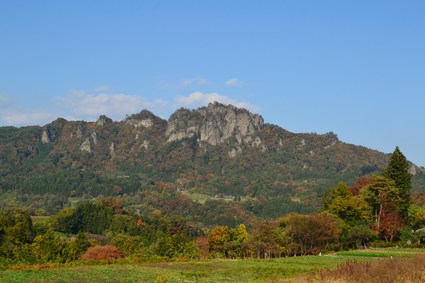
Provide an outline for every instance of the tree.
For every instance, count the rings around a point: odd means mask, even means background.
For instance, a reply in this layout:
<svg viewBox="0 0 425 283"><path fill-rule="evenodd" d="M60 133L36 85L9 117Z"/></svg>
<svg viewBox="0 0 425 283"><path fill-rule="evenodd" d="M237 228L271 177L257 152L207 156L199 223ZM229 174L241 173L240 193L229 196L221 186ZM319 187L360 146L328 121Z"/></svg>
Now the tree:
<svg viewBox="0 0 425 283"><path fill-rule="evenodd" d="M287 236L283 233L281 228L277 224L279 223L268 221L264 221L266 222L261 222L256 225L255 226L250 235L248 241L248 246L250 257L266 258L279 257L286 251L285 249L287 241Z"/></svg>
<svg viewBox="0 0 425 283"><path fill-rule="evenodd" d="M367 201L372 208L374 226L376 231L377 231L386 239L392 241L402 227L404 222L399 211L401 200L398 188L396 188L394 181L382 176L374 176L372 179L372 183L365 187L362 191L363 198Z"/></svg>
<svg viewBox="0 0 425 283"><path fill-rule="evenodd" d="M22 248L26 244L32 243L33 235L33 230L32 221L30 216L28 212L17 209L9 209L5 210L0 210L0 255L2 255L9 258L14 257L15 252Z"/></svg>
<svg viewBox="0 0 425 283"><path fill-rule="evenodd" d="M304 215L292 214L282 220L281 226L284 226L285 233L288 235L295 246L294 252L301 255L312 254L316 254L325 250L330 245L337 243L341 234L340 225L342 221L336 217L325 213L320 214Z"/></svg>
<svg viewBox="0 0 425 283"><path fill-rule="evenodd" d="M216 252L231 258L240 257L244 256L244 252L245 248L248 238L248 233L244 224L241 224L236 227L231 229L227 226L218 226L210 230L208 236L209 250L212 252Z"/></svg>
<svg viewBox="0 0 425 283"><path fill-rule="evenodd" d="M230 243L231 257L243 257L245 253L245 251L244 253L246 243L248 239L248 233L244 224L241 224L236 227L232 229L231 230L231 238Z"/></svg>
<svg viewBox="0 0 425 283"><path fill-rule="evenodd" d="M37 235L34 240L32 244L32 250L34 254L36 259L42 262L62 262L66 261L68 255L66 254L67 248L67 244L58 237L57 237L52 229L48 229L46 233L42 235Z"/></svg>
<svg viewBox="0 0 425 283"><path fill-rule="evenodd" d="M85 233L81 232L79 232L73 241L69 243L67 251L67 256L72 260L76 260L80 258L86 251L89 248L90 244Z"/></svg>
<svg viewBox="0 0 425 283"><path fill-rule="evenodd" d="M324 207L326 211L337 216L341 219L348 223L357 223L367 221L371 218L371 209L367 202L359 195L353 196L346 184L344 182L340 182L329 194L324 200Z"/></svg>
<svg viewBox="0 0 425 283"><path fill-rule="evenodd" d="M348 238L351 242L352 246L350 247L354 248L361 247L366 248L366 245L371 241L376 238L377 234L372 231L368 226L363 224L353 226L349 227Z"/></svg>
<svg viewBox="0 0 425 283"><path fill-rule="evenodd" d="M341 198L345 199L349 197L350 195L348 188L345 182L339 182L336 187L333 188L330 192L330 193L325 196L324 201L324 209L327 210L331 207L330 206L334 203L335 199Z"/></svg>
<svg viewBox="0 0 425 283"><path fill-rule="evenodd" d="M410 203L412 187L411 180L412 175L409 172L409 164L406 158L397 146L393 153L391 157L388 165L384 172L384 176L394 181L395 185L399 192L398 193L400 198L399 211L402 217L406 220Z"/></svg>
<svg viewBox="0 0 425 283"><path fill-rule="evenodd" d="M208 235L208 239L209 247L210 252L215 252L220 253L227 257L228 255L228 249L230 244L231 236L231 232L228 226L218 226L212 229L211 229Z"/></svg>

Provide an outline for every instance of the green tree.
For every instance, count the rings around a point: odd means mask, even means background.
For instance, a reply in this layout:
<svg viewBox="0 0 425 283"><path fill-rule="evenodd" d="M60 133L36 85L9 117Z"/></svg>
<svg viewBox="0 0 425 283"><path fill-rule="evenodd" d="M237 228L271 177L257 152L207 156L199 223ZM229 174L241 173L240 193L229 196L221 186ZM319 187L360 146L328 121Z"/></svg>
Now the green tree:
<svg viewBox="0 0 425 283"><path fill-rule="evenodd" d="M112 237L111 244L117 247L126 255L130 255L136 252L141 252L142 246L142 237L138 236L131 236L127 234L116 234L113 239Z"/></svg>
<svg viewBox="0 0 425 283"><path fill-rule="evenodd" d="M76 237L68 246L68 248L66 252L69 259L74 260L76 260L80 258L87 250L90 246L90 244L85 233L81 232L79 233L78 233Z"/></svg>
<svg viewBox="0 0 425 283"><path fill-rule="evenodd" d="M0 255L3 255L5 257L13 258L18 251L26 244L32 243L33 235L33 230L32 221L30 216L28 212L17 209L8 209L6 210L0 210Z"/></svg>
<svg viewBox="0 0 425 283"><path fill-rule="evenodd" d="M344 182L340 182L329 194L324 200L324 207L326 211L337 216L346 222L352 224L366 221L370 220L371 216L371 208L369 205L360 195L354 196L351 194L347 186Z"/></svg>
<svg viewBox="0 0 425 283"><path fill-rule="evenodd" d="M368 226L363 224L359 224L359 225L352 226L349 228L348 239L351 243L351 248L356 248L361 247L366 248L368 243L375 239L377 235L377 234L372 231Z"/></svg>
<svg viewBox="0 0 425 283"><path fill-rule="evenodd" d="M341 198L344 199L348 198L350 195L349 190L345 182L340 182L327 194L326 195L324 199L324 209L327 210L328 210L333 203L334 203L335 199Z"/></svg>
<svg viewBox="0 0 425 283"><path fill-rule="evenodd" d="M400 202L399 207L399 211L402 217L406 219L408 215L408 211L410 203L412 187L411 180L412 175L409 172L409 166L408 162L406 158L397 146L393 153L391 157L388 165L384 172L384 176L394 181L395 185L399 192Z"/></svg>
<svg viewBox="0 0 425 283"><path fill-rule="evenodd" d="M248 238L248 233L244 224L241 224L236 227L230 230L231 236L230 245L230 249L229 253L231 257L243 257L245 253L245 248Z"/></svg>
<svg viewBox="0 0 425 283"><path fill-rule="evenodd" d="M57 237L52 229L48 229L45 234L36 236L32 244L32 250L36 259L42 262L66 262L68 256L66 252L68 248L67 243L63 241L58 237Z"/></svg>

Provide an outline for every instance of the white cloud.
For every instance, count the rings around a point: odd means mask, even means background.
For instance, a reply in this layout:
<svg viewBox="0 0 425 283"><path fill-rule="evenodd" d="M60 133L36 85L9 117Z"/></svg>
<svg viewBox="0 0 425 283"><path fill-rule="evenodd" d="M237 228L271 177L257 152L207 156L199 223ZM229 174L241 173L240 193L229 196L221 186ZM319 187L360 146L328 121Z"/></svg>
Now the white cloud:
<svg viewBox="0 0 425 283"><path fill-rule="evenodd" d="M232 79L227 80L225 83L226 86L233 87L242 87L243 83L242 81L236 78L232 78Z"/></svg>
<svg viewBox="0 0 425 283"><path fill-rule="evenodd" d="M150 100L138 95L132 95L120 93L92 92L74 90L65 96L55 98L49 102L43 103L42 107L23 107L17 104L13 101L5 96L0 96L0 125L26 126L27 125L43 125L51 122L59 117L69 120L77 120L94 121L101 115L106 115L115 120L121 120L127 115L138 113L143 109L147 109L159 116L167 119L172 112L180 107L193 108L204 106L212 102L219 102L225 104L231 104L237 107L249 109L250 111L258 113L259 109L245 101L239 101L215 92L205 93L199 92L194 92L186 96L176 96L174 102L159 99L155 100Z"/></svg>
<svg viewBox="0 0 425 283"><path fill-rule="evenodd" d="M221 95L215 92L209 93L204 93L197 91L199 92L194 92L187 96L177 96L175 106L178 107L189 107L187 108L203 106L213 102L218 102L224 104L230 104L240 108L245 108L253 112L258 112L259 108L247 102L241 101L237 101L226 96Z"/></svg>
<svg viewBox="0 0 425 283"><path fill-rule="evenodd" d="M60 105L64 106L75 116L80 117L80 119L91 120L95 119L100 115L106 115L114 119L122 119L127 114L132 114L140 112L143 109L149 109L153 111L159 108L168 107L168 101L160 100L151 101L147 100L141 96L116 93L115 94L105 93L91 94L84 91L71 91L68 96L56 98L56 100Z"/></svg>
<svg viewBox="0 0 425 283"><path fill-rule="evenodd" d="M23 107L16 104L16 101L9 96L5 95L0 95L0 126L18 126L37 125L41 125L47 123L51 120L53 116L50 112L37 109L29 107Z"/></svg>
<svg viewBox="0 0 425 283"><path fill-rule="evenodd" d="M179 85L179 87L188 87L194 85L203 85L207 84L207 81L205 79L201 78L194 78L190 79L186 79L181 81Z"/></svg>
<svg viewBox="0 0 425 283"><path fill-rule="evenodd" d="M42 125L46 124L50 122L56 118L53 114L48 112L36 109L14 109L3 112L0 116L0 120L4 125L11 126L19 126L38 125Z"/></svg>

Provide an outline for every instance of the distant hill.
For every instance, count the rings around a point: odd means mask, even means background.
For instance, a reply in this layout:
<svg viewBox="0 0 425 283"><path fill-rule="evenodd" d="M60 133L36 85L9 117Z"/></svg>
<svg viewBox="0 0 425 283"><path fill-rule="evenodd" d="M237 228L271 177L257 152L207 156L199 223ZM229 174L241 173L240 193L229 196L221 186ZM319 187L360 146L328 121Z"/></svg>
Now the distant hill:
<svg viewBox="0 0 425 283"><path fill-rule="evenodd" d="M122 121L116 122L105 116L100 116L96 122L70 121L60 118L42 127L0 127L0 200L11 199L20 205L26 205L34 209L42 207L51 213L74 199L113 195L122 197L129 206L162 210L181 214L188 219L205 223L221 223L220 214L224 219L261 218L275 217L292 211L303 212L312 211L320 207L322 194L330 189L341 180L351 183L361 176L379 172L387 165L388 155L374 150L341 142L335 134L291 133L278 126L265 123L261 116L230 105L213 103L195 110L179 109L166 121L146 110L127 117ZM425 191L425 176L424 169L411 164L411 172L414 176L414 190ZM206 219L211 214L218 215L216 220ZM14 204L3 202L3 206Z"/></svg>

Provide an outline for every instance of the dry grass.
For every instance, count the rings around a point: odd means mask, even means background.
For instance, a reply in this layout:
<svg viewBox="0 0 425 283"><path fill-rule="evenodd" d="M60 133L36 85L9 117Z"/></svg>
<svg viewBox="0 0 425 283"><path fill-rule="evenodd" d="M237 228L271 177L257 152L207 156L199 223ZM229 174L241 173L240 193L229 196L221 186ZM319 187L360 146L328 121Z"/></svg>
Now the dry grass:
<svg viewBox="0 0 425 283"><path fill-rule="evenodd" d="M391 258L381 259L371 262L366 262L348 261L338 266L338 268L334 270L325 270L319 271L307 276L302 277L292 281L293 282L355 282L360 282L364 283L371 282L377 283L406 282L425 282L425 256L421 255L408 258Z"/></svg>

